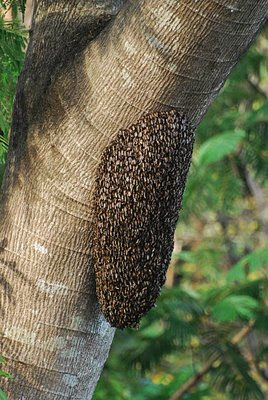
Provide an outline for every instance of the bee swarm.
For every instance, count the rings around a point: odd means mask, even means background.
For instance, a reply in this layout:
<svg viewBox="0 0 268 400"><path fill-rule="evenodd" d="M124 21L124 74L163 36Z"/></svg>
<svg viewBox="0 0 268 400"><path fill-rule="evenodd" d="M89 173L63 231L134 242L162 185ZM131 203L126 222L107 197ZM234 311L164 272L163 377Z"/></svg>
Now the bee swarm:
<svg viewBox="0 0 268 400"><path fill-rule="evenodd" d="M105 150L98 168L94 198L94 206L93 259L96 278L96 291L101 311L112 326L120 328L137 326L142 316L153 307L160 290L165 281L165 276L173 248L173 238L186 180L191 160L194 138L194 132L185 117L176 111L149 113L128 129L120 130L116 137Z"/></svg>

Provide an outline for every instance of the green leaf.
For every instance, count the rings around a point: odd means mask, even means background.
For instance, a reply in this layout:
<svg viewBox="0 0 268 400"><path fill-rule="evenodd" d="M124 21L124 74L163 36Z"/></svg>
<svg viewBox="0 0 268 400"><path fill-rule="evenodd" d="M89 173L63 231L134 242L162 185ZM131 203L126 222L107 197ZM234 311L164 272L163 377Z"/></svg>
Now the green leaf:
<svg viewBox="0 0 268 400"><path fill-rule="evenodd" d="M4 357L0 355L0 364L5 364L6 360Z"/></svg>
<svg viewBox="0 0 268 400"><path fill-rule="evenodd" d="M222 300L222 301L214 306L212 310L212 314L214 319L220 322L229 322L234 320L238 317L243 317L247 319L254 318L254 311L258 306L258 302L253 298L249 296L243 295L230 295Z"/></svg>
<svg viewBox="0 0 268 400"><path fill-rule="evenodd" d="M255 272L256 270L260 270L265 267L267 268L268 264L268 248L260 248L262 249L258 249L247 256L247 261L249 265L249 268L250 272Z"/></svg>
<svg viewBox="0 0 268 400"><path fill-rule="evenodd" d="M0 400L8 400L8 398L4 391L0 388Z"/></svg>
<svg viewBox="0 0 268 400"><path fill-rule="evenodd" d="M143 328L142 334L143 332L143 337L153 339L162 335L164 330L163 326L158 323L158 321L154 321L156 322L149 325L149 326L144 329Z"/></svg>
<svg viewBox="0 0 268 400"><path fill-rule="evenodd" d="M253 379L250 373L250 367L249 363L240 350L239 347L230 343L226 343L222 352L220 366L211 371L214 385L214 387L218 387L221 391L225 391L228 386L228 398L235 400L264 400L264 396L258 382Z"/></svg>
<svg viewBox="0 0 268 400"><path fill-rule="evenodd" d="M224 300L215 306L212 313L214 319L220 322L224 322L231 321L235 320L237 315L236 311L230 304L227 299L224 299Z"/></svg>
<svg viewBox="0 0 268 400"><path fill-rule="evenodd" d="M197 155L197 159L196 161L198 165L207 165L220 160L227 155L233 153L236 149L237 146L245 136L246 134L244 130L240 130L236 129L238 130L222 133L224 134L217 135L209 139L202 144Z"/></svg>
<svg viewBox="0 0 268 400"><path fill-rule="evenodd" d="M178 253L178 258L183 261L188 262L194 262L195 260L195 258L192 252L188 251L182 251Z"/></svg>
<svg viewBox="0 0 268 400"><path fill-rule="evenodd" d="M174 379L172 381L170 385L173 391L177 390L179 388L188 380L193 376L195 375L195 371L192 364L188 365L185 365L180 368L178 372L174 375Z"/></svg>
<svg viewBox="0 0 268 400"><path fill-rule="evenodd" d="M0 370L0 377L2 377L10 379L12 378L12 375L9 373L2 370Z"/></svg>
<svg viewBox="0 0 268 400"><path fill-rule="evenodd" d="M246 278L245 267L247 264L249 268L249 272L254 272L258 270L262 270L264 268L268 266L268 248L262 248L256 250L244 257L239 260L239 262L234 265L226 275L226 281L236 281L243 282Z"/></svg>
<svg viewBox="0 0 268 400"><path fill-rule="evenodd" d="M235 266L231 268L229 272L227 273L226 278L227 282L230 281L228 282L236 281L241 282L246 280L246 275L244 267L244 263L238 262L240 263L235 264Z"/></svg>
<svg viewBox="0 0 268 400"><path fill-rule="evenodd" d="M0 135L0 162L3 163L4 163L5 156L7 152L8 148L8 141L5 137L1 135L1 132Z"/></svg>

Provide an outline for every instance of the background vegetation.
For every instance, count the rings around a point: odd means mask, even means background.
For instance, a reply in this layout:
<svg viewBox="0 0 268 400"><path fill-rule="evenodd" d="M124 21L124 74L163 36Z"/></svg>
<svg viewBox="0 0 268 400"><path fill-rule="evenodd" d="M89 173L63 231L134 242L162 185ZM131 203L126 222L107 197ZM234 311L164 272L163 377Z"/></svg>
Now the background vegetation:
<svg viewBox="0 0 268 400"><path fill-rule="evenodd" d="M139 330L117 331L110 355L93 400L160 400L171 399L195 400L268 399L268 311L267 307L268 223L268 202L267 198L268 154L268 44L267 31L264 30L227 82L222 92L197 130L195 151L176 235L175 247L165 286L155 308L143 319ZM19 20L20 2L13 1L13 22L4 21L4 13L7 8L7 1L0 1L0 181L3 174L8 143L12 103L17 78L23 62L26 40L26 34ZM9 375L0 370L0 375L7 379ZM0 399L6 398L0 389ZM0 368L4 361L0 357Z"/></svg>

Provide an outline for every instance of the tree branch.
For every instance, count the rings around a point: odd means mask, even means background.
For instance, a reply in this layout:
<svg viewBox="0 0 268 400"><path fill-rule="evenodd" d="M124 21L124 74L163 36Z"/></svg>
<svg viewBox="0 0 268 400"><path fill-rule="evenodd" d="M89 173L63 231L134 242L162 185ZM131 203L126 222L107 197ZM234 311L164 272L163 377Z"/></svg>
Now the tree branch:
<svg viewBox="0 0 268 400"><path fill-rule="evenodd" d="M256 76L253 75L248 77L248 82L253 89L258 93L263 96L267 99L268 97L268 88L262 88L256 77Z"/></svg>
<svg viewBox="0 0 268 400"><path fill-rule="evenodd" d="M249 190L251 194L255 199L258 213L258 219L262 227L263 232L268 236L268 204L266 196L263 189L254 177L241 153L239 157L240 161L241 167L245 181Z"/></svg>
<svg viewBox="0 0 268 400"><path fill-rule="evenodd" d="M211 358L197 374L192 377L181 386L170 398L170 400L180 400L184 394L188 393L191 389L195 387L206 374L213 368L213 364L220 358L220 354ZM254 325L255 321L251 321L248 325L243 327L237 334L235 334L231 341L232 344L235 345L239 344L251 331Z"/></svg>

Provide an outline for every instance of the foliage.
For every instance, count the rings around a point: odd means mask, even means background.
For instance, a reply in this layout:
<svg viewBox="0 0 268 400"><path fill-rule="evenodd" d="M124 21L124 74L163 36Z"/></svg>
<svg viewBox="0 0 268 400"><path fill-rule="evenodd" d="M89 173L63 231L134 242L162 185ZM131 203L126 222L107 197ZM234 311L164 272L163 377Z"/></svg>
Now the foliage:
<svg viewBox="0 0 268 400"><path fill-rule="evenodd" d="M0 94L0 183L4 169L5 157L7 152L8 142L8 135L10 127L12 106L16 83L23 64L26 42L27 37L25 31L22 26L20 21L16 18L19 10L15 2L12 3L13 7L13 15L14 17L12 21L8 21L4 19L5 13L10 3L6 1L1 1L0 4L0 89L1 87Z"/></svg>
<svg viewBox="0 0 268 400"><path fill-rule="evenodd" d="M251 363L247 359L244 349L237 345L233 345L231 340L233 335L250 320L256 321L254 331L262 334L264 326L259 326L258 321L265 321L265 293L268 287L268 281L264 277L239 285L235 280L231 285L226 278L222 285L194 290L178 287L164 290L156 308L152 310L144 320L138 331L118 332L112 350L112 354L105 369L94 398L98 400L109 398L117 400L122 399L168 399L177 388L196 373L207 360L217 355L218 359L204 382L198 386L194 394L182 397L186 399L214 398L216 387L220 390L228 388L229 396L221 398L240 399L264 399L261 388L254 376Z"/></svg>
<svg viewBox="0 0 268 400"><path fill-rule="evenodd" d="M2 370L2 364L3 366L6 362L6 361L1 355L0 357L0 377L8 379L12 379L12 377L9 373ZM0 400L7 400L7 397L3 390L0 387Z"/></svg>
<svg viewBox="0 0 268 400"><path fill-rule="evenodd" d="M24 12L25 12L26 0L0 0L0 6L1 14L4 15L5 15L8 10L11 10L12 15L12 19L17 19L20 12L21 13L23 18Z"/></svg>

